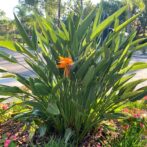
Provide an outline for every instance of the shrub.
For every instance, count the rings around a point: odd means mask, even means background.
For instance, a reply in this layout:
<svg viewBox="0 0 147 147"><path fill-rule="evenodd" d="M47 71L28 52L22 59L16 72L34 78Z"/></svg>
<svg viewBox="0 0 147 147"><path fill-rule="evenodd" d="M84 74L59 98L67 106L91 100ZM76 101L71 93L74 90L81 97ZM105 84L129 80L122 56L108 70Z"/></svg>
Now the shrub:
<svg viewBox="0 0 147 147"><path fill-rule="evenodd" d="M115 112L115 109L129 101L135 101L141 98L147 94L147 89L144 87L137 90L134 88L141 82L145 81L145 79L130 81L128 81L134 77L133 71L147 67L147 63L136 63L132 65L129 64L133 53L138 50L147 45L147 44L139 45L139 42L145 39L134 40L136 32L132 32L125 40L121 40L122 36L121 31L130 23L138 17L140 13L136 14L131 18L121 24L119 22L119 16L126 11L127 7L125 6L120 9L108 18L101 22L102 7L93 9L89 15L83 20L80 14L69 14L65 22L61 22L58 28L51 20L49 21L36 15L36 21L31 40L28 36L22 25L16 16L15 17L16 23L21 35L27 46L27 48L18 42L4 41L0 41L0 46L8 48L10 50L23 54L25 61L29 66L33 76L26 77L16 73L11 73L10 76L22 84L27 87L27 91L15 86L12 87L8 86L0 85L0 95L11 96L16 97L22 100L21 105L25 106L30 109L14 117L30 122L35 121L39 128L40 134L42 136L46 134L53 134L62 137L66 134L65 140L73 139L77 143L82 140L84 136L98 124L104 120L123 117L122 115ZM102 42L101 41L103 31L112 23L114 23L114 31L108 34L106 39ZM16 58L3 52L0 52L0 57L15 64L19 64ZM0 72L4 73L11 72L0 68Z"/></svg>
<svg viewBox="0 0 147 147"><path fill-rule="evenodd" d="M139 119L138 120L135 118L129 118L129 119L125 121L123 127L124 131L118 139L110 143L112 147L116 147L114 146L120 147L124 147L122 146L129 147L134 147L138 146L136 147L141 147L146 146L147 142L145 136L146 135L143 135L145 129L145 125L141 122L139 122L143 120Z"/></svg>
<svg viewBox="0 0 147 147"><path fill-rule="evenodd" d="M26 108L25 108L21 106L20 107L19 101L15 102L15 105L13 105L13 107L10 106L13 104L7 103L0 103L0 124L1 124L10 119L14 116L14 115L19 114L22 112L25 112L26 110ZM6 99L2 98L2 102L3 101Z"/></svg>

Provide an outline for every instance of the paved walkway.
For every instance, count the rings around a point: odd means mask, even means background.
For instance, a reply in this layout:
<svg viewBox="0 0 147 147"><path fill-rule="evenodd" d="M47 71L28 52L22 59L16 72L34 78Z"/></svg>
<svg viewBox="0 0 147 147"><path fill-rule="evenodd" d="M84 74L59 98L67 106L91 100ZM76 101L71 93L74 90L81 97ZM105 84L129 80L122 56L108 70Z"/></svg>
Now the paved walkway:
<svg viewBox="0 0 147 147"><path fill-rule="evenodd" d="M18 73L22 75L23 76L29 76L31 73L29 70L23 67L24 65L28 68L30 67L27 65L26 64L23 57L25 56L22 55L17 53L1 48L0 49L0 50L5 51L5 52L10 54L14 56L19 62L21 65L17 64L13 64L3 60L4 59L0 59L0 69L1 67L5 69L6 69L11 72L16 73ZM1 77L0 81L0 84L12 86L17 86L22 85L11 78L4 78L2 79ZM0 75L1 76L1 72Z"/></svg>
<svg viewBox="0 0 147 147"><path fill-rule="evenodd" d="M25 63L23 57L23 55L16 53L13 52L2 48L0 48L0 50L5 51L10 54L11 54L15 57L16 57L18 61L22 64L22 65L21 65L15 64L11 64L8 62L1 59L0 60L0 67L2 67L9 70L9 71L13 72L18 73L24 76L28 76L32 74L31 73L28 69L26 69L22 66L23 64L24 65L28 67L29 68ZM0 79L0 84L12 86L20 86L21 84L10 78L6 79ZM138 62L147 62L147 56L139 55L134 55L134 57L132 59L131 63ZM136 79L147 78L147 69L142 69L144 70L141 70L137 72L136 71L136 76L133 78ZM147 87L147 81L139 85L139 87L146 85Z"/></svg>
<svg viewBox="0 0 147 147"><path fill-rule="evenodd" d="M134 76L133 80L142 79L147 79L147 68L145 69L144 69L137 71L135 77ZM147 64L147 56L139 55L141 56L134 56L132 59L131 63L140 62L146 62ZM142 83L137 86L137 88L138 88L142 87L147 86L147 81L146 81Z"/></svg>

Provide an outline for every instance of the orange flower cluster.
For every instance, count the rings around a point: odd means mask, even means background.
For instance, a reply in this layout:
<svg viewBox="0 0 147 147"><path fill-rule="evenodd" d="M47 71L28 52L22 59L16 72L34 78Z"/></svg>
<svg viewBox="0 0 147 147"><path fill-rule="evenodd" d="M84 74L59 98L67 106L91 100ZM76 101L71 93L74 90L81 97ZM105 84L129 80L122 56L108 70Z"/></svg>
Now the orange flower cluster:
<svg viewBox="0 0 147 147"><path fill-rule="evenodd" d="M73 62L72 58L66 57L67 58L63 57L60 56L59 59L59 64L57 66L58 68L63 69L64 69L64 75L65 77L69 77L70 76L70 72L71 66L72 66L74 62Z"/></svg>

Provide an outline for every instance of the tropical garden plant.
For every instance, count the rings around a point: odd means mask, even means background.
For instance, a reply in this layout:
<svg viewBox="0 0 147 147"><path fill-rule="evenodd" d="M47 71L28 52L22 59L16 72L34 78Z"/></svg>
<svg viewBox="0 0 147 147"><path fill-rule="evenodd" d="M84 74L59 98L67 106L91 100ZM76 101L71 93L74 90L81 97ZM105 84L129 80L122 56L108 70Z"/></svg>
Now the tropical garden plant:
<svg viewBox="0 0 147 147"><path fill-rule="evenodd" d="M65 22L61 22L59 27L52 23L52 21L36 15L36 23L35 23L31 40L16 15L14 15L18 29L25 43L25 46L18 42L6 41L0 41L0 46L21 54L24 55L24 60L28 66L23 65L32 73L29 77L1 68L0 71L3 75L2 77L10 77L15 79L27 88L27 90L22 89L21 87L0 85L0 95L12 97L15 97L21 100L20 105L26 107L26 111L15 115L13 119L18 119L25 122L35 122L38 127L39 136L51 135L63 138L66 144L69 140L77 144L84 138L87 133L91 131L100 123L105 120L117 118L121 118L125 115L123 115L114 111L127 102L139 100L147 94L147 87L136 89L137 85L146 80L146 79L131 81L130 80L136 75L132 72L147 67L147 63L138 63L130 64L131 58L134 52L147 45L147 43L143 44L138 43L145 39L134 40L136 32L134 31L124 40L121 32L126 26L137 18L142 12L137 13L131 18L120 24L119 17L127 10L127 6L124 6L103 21L101 21L102 11L102 7L93 9L89 15L83 20L81 13L70 13ZM0 51L0 57L14 64L19 64L19 61L14 57L4 52ZM114 24L114 31L109 33L104 41L101 40L103 32L110 24ZM8 109L13 108L15 104Z"/></svg>

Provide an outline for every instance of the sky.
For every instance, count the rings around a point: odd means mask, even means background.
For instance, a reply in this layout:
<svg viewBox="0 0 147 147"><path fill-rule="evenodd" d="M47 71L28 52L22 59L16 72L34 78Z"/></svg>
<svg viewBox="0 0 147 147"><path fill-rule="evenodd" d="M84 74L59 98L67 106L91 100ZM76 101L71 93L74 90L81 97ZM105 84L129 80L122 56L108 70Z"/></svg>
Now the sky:
<svg viewBox="0 0 147 147"><path fill-rule="evenodd" d="M0 0L1 1L2 1L0 4L0 10L6 11L5 12L7 17L11 19L13 19L13 11L14 7L18 4L18 0ZM100 0L90 0L95 4Z"/></svg>
<svg viewBox="0 0 147 147"><path fill-rule="evenodd" d="M12 19L13 17L13 8L18 4L18 0L0 0L1 1L3 2L0 2L0 10L6 11L5 12L7 17Z"/></svg>

